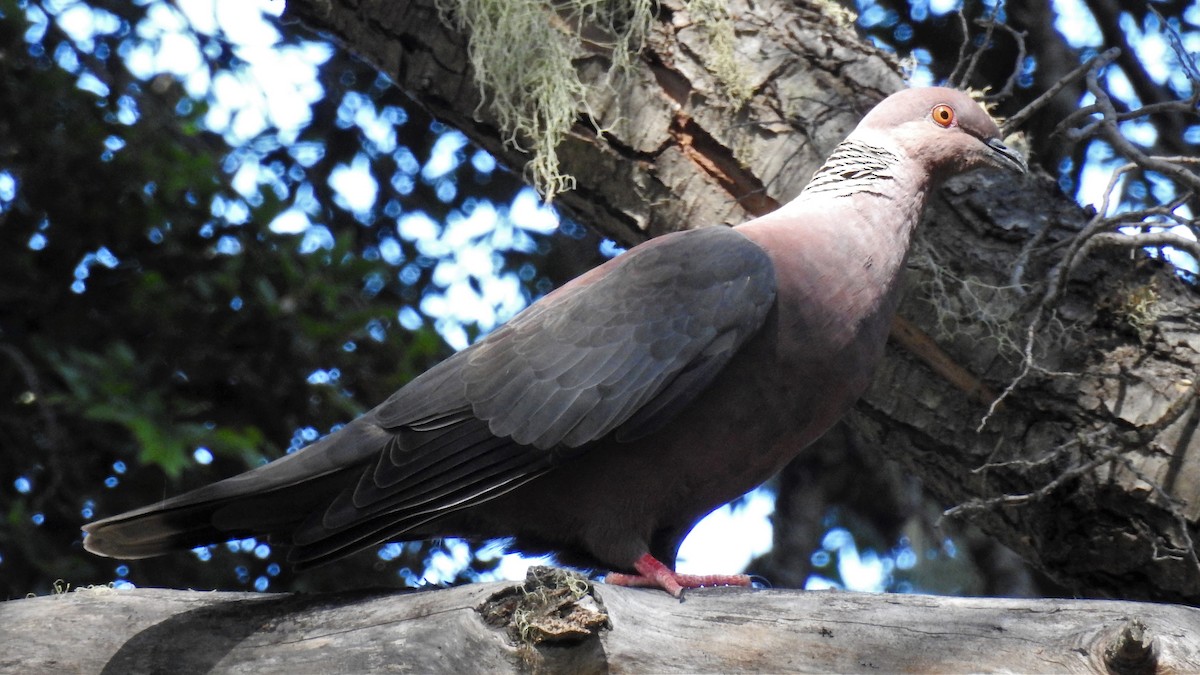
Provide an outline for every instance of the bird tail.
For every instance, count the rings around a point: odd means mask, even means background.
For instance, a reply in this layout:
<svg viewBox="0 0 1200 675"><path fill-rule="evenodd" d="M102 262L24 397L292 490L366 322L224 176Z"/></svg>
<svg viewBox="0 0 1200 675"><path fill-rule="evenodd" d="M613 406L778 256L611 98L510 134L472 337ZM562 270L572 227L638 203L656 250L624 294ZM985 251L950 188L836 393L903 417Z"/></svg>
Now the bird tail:
<svg viewBox="0 0 1200 675"><path fill-rule="evenodd" d="M87 551L102 556L123 559L137 559L151 557L207 544L217 540L224 534L210 525L212 505L195 505L178 509L160 508L156 505L83 525L85 535L83 543ZM227 538L233 538L239 535L232 534Z"/></svg>
<svg viewBox="0 0 1200 675"><path fill-rule="evenodd" d="M289 543L291 531L321 499L328 500L346 481L335 481L336 487L322 487L321 483L331 483L326 477L287 488L256 494L207 490L205 495L196 495L196 491L156 504L84 525L84 546L89 552L103 556L124 559L139 559L245 537L269 537L273 543ZM221 482L207 488L226 488Z"/></svg>
<svg viewBox="0 0 1200 675"><path fill-rule="evenodd" d="M269 537L272 543L288 544L295 528L316 509L324 507L338 493L358 480L365 464L381 447L378 431L352 424L302 450L247 472L151 505L84 525L84 548L93 554L122 559L139 559L237 538Z"/></svg>

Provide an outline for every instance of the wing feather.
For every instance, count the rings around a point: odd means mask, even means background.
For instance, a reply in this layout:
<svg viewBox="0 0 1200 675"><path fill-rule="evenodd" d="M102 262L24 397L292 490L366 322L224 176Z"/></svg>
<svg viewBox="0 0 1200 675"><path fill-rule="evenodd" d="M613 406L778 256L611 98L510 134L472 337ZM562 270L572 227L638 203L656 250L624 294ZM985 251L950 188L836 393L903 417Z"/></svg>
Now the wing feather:
<svg viewBox="0 0 1200 675"><path fill-rule="evenodd" d="M616 431L618 439L632 439L661 428L706 388L747 339L760 328L774 301L775 283L772 262L759 247L732 229L715 227L664 236L636 248L554 292L488 336L418 377L366 416L367 421L391 433L394 438L354 483L296 530L294 559L308 565L410 532L448 512L485 502L543 473L565 457Z"/></svg>
<svg viewBox="0 0 1200 675"><path fill-rule="evenodd" d="M459 380L475 416L487 420L494 434L509 435L520 429L522 439L532 439L541 450L561 444L577 447L611 432L622 420L614 411L629 411L629 400L645 401L700 354L719 333L728 332L736 338L726 353L714 354L718 370L760 324L773 301L774 281L770 259L756 245L729 228L709 228L660 238L609 263L613 267L585 284L569 285L468 350L470 354L461 360ZM616 383L621 385L597 390L599 397L580 395L576 389ZM543 418L530 412L544 409L556 413ZM641 359L647 353L654 361L648 364ZM626 379L632 371L640 377Z"/></svg>

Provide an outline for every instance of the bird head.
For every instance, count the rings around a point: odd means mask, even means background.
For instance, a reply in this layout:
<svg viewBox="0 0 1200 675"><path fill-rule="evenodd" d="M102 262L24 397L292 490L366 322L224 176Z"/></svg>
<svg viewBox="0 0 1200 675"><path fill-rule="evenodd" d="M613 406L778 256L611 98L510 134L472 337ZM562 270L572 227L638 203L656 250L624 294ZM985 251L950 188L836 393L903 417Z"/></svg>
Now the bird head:
<svg viewBox="0 0 1200 675"><path fill-rule="evenodd" d="M994 166L1022 173L1027 172L1027 165L1020 154L1003 143L997 124L984 109L964 92L949 88L931 87L904 90L890 96L873 108L860 123L854 134L882 135L911 158L919 162L935 180L984 166Z"/></svg>

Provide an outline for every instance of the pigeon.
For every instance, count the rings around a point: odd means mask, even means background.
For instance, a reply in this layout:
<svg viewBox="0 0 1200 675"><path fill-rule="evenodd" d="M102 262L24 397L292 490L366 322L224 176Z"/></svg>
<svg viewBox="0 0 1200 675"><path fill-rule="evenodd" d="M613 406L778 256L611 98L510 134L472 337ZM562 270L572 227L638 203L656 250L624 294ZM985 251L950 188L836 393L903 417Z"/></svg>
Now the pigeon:
<svg viewBox="0 0 1200 675"><path fill-rule="evenodd" d="M563 564L609 571L607 583L659 588L679 598L688 587L751 584L746 574L690 575L674 571L679 544L700 518L767 480L844 415L865 390L882 356L912 236L930 193L948 177L985 166L1025 173L1024 158L1003 143L994 120L963 91L934 87L903 90L879 102L836 149L797 197L777 210L735 227L711 226L668 234L638 245L544 296L502 326L412 380L380 405L299 451L235 476L130 512L85 524L84 548L93 553L123 559L141 558L251 536L290 546L287 560L302 570L387 542L446 537L510 540L513 548L530 553L554 553Z"/></svg>

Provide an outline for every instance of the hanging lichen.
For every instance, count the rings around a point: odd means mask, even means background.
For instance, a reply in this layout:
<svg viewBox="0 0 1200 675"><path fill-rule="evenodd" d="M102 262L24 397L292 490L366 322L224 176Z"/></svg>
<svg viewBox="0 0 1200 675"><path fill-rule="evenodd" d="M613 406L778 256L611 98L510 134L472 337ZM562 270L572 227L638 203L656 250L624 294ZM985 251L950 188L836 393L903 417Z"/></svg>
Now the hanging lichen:
<svg viewBox="0 0 1200 675"><path fill-rule="evenodd" d="M590 44L608 51L611 65L610 74L628 68L653 20L653 0L435 0L445 20L470 35L468 51L477 84L485 94L484 103L495 117L509 144L533 155L525 168L526 176L548 202L556 194L574 187L574 178L560 173L556 149L576 121L579 110L586 108L587 86L580 79L572 61L584 53L582 31L586 29ZM598 45L594 34L611 35L611 41Z"/></svg>
<svg viewBox="0 0 1200 675"><path fill-rule="evenodd" d="M547 200L574 187L574 177L560 173L556 149L585 108L588 86L580 80L574 59L601 51L610 61L609 76L630 66L654 20L657 0L435 0L444 20L469 36L468 53L477 85L484 94L483 104L494 116L508 144L532 155L525 168L526 177ZM736 52L737 40L733 18L724 0L685 0L684 7L708 42L703 59L720 87L720 94L737 108L750 99L754 88Z"/></svg>
<svg viewBox="0 0 1200 675"><path fill-rule="evenodd" d="M727 4L724 0L687 0L686 4L687 10L699 28L706 33L709 42L710 52L705 55L706 65L722 88L722 93L736 106L740 106L750 99L753 94L753 86L744 66L737 56L736 49L737 41L734 22Z"/></svg>

